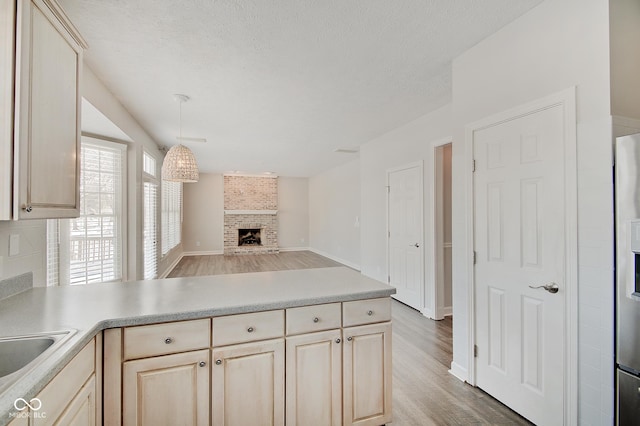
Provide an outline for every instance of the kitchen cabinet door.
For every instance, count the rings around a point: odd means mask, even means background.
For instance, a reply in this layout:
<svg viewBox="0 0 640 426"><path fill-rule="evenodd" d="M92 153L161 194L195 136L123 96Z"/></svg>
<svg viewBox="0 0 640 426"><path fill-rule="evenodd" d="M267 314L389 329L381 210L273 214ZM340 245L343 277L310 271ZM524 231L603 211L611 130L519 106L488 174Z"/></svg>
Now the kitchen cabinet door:
<svg viewBox="0 0 640 426"><path fill-rule="evenodd" d="M40 403L36 408L34 401L30 414L32 426L64 425L85 426L95 426L97 417L96 396L96 343L94 339L81 350L45 387L37 396Z"/></svg>
<svg viewBox="0 0 640 426"><path fill-rule="evenodd" d="M128 361L123 364L123 425L128 426L184 425L203 426L209 425L209 349Z"/></svg>
<svg viewBox="0 0 640 426"><path fill-rule="evenodd" d="M16 16L15 98L13 107L14 129L13 141L14 153L13 219L31 219L79 216L80 113L81 107L80 88L83 48L87 46L57 3L52 0L18 0Z"/></svg>
<svg viewBox="0 0 640 426"><path fill-rule="evenodd" d="M216 348L212 349L212 425L217 426L238 425L267 426L277 426L284 425L284 362L285 358L284 339L276 339Z"/></svg>
<svg viewBox="0 0 640 426"><path fill-rule="evenodd" d="M342 424L342 333L340 329L306 334L286 338L286 425L291 426L303 426L307 425L326 426L338 426Z"/></svg>
<svg viewBox="0 0 640 426"><path fill-rule="evenodd" d="M343 332L344 339L343 352L343 367L344 405L343 424L347 426L351 425L366 426L378 426L391 421L392 370L391 359L391 322L345 328Z"/></svg>

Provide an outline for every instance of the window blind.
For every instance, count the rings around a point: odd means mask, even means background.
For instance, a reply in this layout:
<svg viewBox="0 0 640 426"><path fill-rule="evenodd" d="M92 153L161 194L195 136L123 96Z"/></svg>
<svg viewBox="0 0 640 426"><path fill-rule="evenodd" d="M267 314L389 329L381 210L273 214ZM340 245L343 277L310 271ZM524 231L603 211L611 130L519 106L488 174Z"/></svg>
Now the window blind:
<svg viewBox="0 0 640 426"><path fill-rule="evenodd" d="M60 266L59 263L59 228L57 219L48 219L46 224L47 240L47 286L59 286L59 281Z"/></svg>
<svg viewBox="0 0 640 426"><path fill-rule="evenodd" d="M126 148L124 145L83 137L81 148L80 167L80 217L72 219L49 220L47 226L47 285L73 285L121 280L123 267L122 247L123 243L123 211L125 155Z"/></svg>
<svg viewBox="0 0 640 426"><path fill-rule="evenodd" d="M162 238L161 243L163 257L173 248L177 246L181 241L181 227L182 193L183 187L181 182L175 182L163 181L162 184L161 234Z"/></svg>
<svg viewBox="0 0 640 426"><path fill-rule="evenodd" d="M157 277L157 225L156 221L157 213L157 183L145 180L143 188L144 220L143 229L144 261L144 279L153 279Z"/></svg>

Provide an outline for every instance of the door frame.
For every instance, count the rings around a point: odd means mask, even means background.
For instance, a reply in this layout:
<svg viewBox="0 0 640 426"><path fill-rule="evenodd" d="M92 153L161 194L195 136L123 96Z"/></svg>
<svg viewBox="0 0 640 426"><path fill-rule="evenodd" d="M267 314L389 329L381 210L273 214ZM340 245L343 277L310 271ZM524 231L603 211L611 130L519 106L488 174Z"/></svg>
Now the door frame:
<svg viewBox="0 0 640 426"><path fill-rule="evenodd" d="M419 191L421 195L421 204L420 221L421 253L420 260L421 258L420 274L421 278L420 293L420 306L419 310L422 314L425 308L425 259L424 210L424 161L421 160L392 168L386 169L386 224L387 242L386 246L387 270L388 284L391 285L390 276L391 251L390 248L390 174L415 167L418 167L420 176L419 183Z"/></svg>
<svg viewBox="0 0 640 426"><path fill-rule="evenodd" d="M569 425L577 425L578 401L578 280L577 249L578 245L577 234L577 175L576 88L573 86L567 89L525 104L498 113L465 126L465 148L467 163L464 167L465 171L466 221L466 245L467 249L466 270L466 277L469 284L467 297L468 305L468 382L476 387L476 364L473 350L476 340L475 282L473 256L474 248L474 218L475 214L473 161L474 155L473 145L475 132L554 107L560 106L563 110L564 138L564 168L565 216L564 220L565 232L565 317L564 340L565 349L564 364L564 419L563 423Z"/></svg>
<svg viewBox="0 0 640 426"><path fill-rule="evenodd" d="M449 144L453 144L453 138L449 136L432 142L431 145L431 159L432 177L430 180L430 191L431 195L430 212L430 225L432 250L431 263L431 269L429 275L431 283L429 287L429 302L425 308L425 315L430 318L438 320L444 319L445 314L438 302L438 297L442 296L444 289L438 285L443 280L444 256L444 251L442 245L442 220L438 220L437 210L438 206L438 201L441 201L442 176L439 173L437 150L443 146Z"/></svg>

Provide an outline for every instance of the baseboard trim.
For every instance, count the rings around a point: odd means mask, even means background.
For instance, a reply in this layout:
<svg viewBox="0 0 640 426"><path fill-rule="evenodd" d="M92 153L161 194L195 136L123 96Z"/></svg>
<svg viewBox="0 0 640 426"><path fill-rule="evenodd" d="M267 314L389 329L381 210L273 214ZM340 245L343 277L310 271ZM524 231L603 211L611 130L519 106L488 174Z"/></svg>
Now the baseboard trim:
<svg viewBox="0 0 640 426"><path fill-rule="evenodd" d="M168 278L167 277L173 270L175 268L185 255L184 251L181 255L176 258L172 263L163 273L158 276L159 280L160 279Z"/></svg>
<svg viewBox="0 0 640 426"><path fill-rule="evenodd" d="M435 319L434 314L432 309L428 308L425 308L420 311L422 315L429 319Z"/></svg>
<svg viewBox="0 0 640 426"><path fill-rule="evenodd" d="M360 265L359 265L338 257L317 249L310 247L307 249L312 252L322 256L343 264L359 272L361 271L360 269Z"/></svg>
<svg viewBox="0 0 640 426"><path fill-rule="evenodd" d="M306 251L310 251L309 247L291 247L285 248L281 247L279 248L280 252L287 252Z"/></svg>
<svg viewBox="0 0 640 426"><path fill-rule="evenodd" d="M212 255L221 255L223 254L223 250L214 250L212 251L195 251L185 252L184 251L183 256L193 256Z"/></svg>
<svg viewBox="0 0 640 426"><path fill-rule="evenodd" d="M462 367L458 364L452 361L451 365L451 369L447 371L455 377L464 382L468 382L468 371L467 369Z"/></svg>
<svg viewBox="0 0 640 426"><path fill-rule="evenodd" d="M452 310L452 306L447 306L449 307L444 307L442 308L442 312L444 317L448 316L452 316L453 315Z"/></svg>

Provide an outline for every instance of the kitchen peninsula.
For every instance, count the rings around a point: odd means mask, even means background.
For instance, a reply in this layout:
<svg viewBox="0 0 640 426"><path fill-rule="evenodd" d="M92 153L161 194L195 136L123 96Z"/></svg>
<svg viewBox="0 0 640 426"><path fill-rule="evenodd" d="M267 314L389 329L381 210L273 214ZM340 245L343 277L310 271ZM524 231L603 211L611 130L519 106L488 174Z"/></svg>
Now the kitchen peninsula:
<svg viewBox="0 0 640 426"><path fill-rule="evenodd" d="M391 421L391 296L396 290L344 267L326 268L168 279L72 287L34 288L0 301L0 337L73 330L66 340L6 389L0 388L0 425L31 419L31 424L50 424L62 416L71 416L76 408L84 416L95 415L96 423L112 425L179 423L184 424L309 424L337 424L380 425ZM71 392L68 400L58 401L44 396L62 394L54 389L57 380L67 386L74 381L57 379L65 374L77 377L78 388ZM28 401L39 397L48 419L38 419L36 409L26 408L29 413L17 412L14 402L19 398Z"/></svg>

